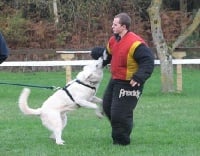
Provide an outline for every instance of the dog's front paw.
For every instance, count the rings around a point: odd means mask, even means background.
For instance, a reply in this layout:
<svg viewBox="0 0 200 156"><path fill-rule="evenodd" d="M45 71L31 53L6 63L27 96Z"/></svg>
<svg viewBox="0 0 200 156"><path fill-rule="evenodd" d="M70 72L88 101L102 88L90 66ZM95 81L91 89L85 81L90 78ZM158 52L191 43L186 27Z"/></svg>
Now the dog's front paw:
<svg viewBox="0 0 200 156"><path fill-rule="evenodd" d="M97 111L96 109L96 115L99 117L97 118L101 118L100 119L104 117L104 113L98 109Z"/></svg>

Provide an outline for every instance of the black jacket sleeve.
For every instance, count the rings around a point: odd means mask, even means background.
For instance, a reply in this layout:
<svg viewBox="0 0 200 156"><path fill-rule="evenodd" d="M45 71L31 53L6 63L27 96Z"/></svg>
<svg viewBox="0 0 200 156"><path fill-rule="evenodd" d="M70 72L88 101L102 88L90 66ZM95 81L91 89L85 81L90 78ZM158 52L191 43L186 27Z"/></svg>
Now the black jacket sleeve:
<svg viewBox="0 0 200 156"><path fill-rule="evenodd" d="M113 56L109 54L107 50L106 48L103 54L103 66L105 66L111 62L112 57Z"/></svg>
<svg viewBox="0 0 200 156"><path fill-rule="evenodd" d="M138 70L132 77L132 79L141 84L144 84L146 80L150 77L153 71L154 67L154 56L151 50L150 49L150 48L143 44L142 44L137 47L135 52L133 56L136 61L138 64Z"/></svg>
<svg viewBox="0 0 200 156"><path fill-rule="evenodd" d="M2 34L0 32L0 64L7 59L9 52L6 42Z"/></svg>

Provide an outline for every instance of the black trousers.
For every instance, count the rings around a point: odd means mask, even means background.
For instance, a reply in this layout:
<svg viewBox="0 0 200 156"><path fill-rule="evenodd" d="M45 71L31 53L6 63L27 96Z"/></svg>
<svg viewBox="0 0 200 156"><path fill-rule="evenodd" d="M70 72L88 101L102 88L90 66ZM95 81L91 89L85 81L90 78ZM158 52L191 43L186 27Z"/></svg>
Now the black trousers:
<svg viewBox="0 0 200 156"><path fill-rule="evenodd" d="M132 87L129 83L130 81L115 80L111 79L109 82L103 98L103 109L111 124L112 130L112 134L113 144L127 145L130 144L130 135L132 131L133 127L133 111L135 108L137 104L139 98L142 92L142 86L138 87Z"/></svg>

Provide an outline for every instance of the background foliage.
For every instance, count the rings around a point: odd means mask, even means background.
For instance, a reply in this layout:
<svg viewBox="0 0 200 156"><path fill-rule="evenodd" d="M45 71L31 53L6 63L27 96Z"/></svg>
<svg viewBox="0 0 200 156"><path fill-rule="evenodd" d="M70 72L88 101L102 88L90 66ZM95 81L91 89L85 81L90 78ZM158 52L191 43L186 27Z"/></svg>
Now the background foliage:
<svg viewBox="0 0 200 156"><path fill-rule="evenodd" d="M111 25L113 16L120 12L126 12L132 17L132 25L131 30L144 37L151 47L153 46L148 15L146 11L151 2L146 0L129 0L125 1L115 0L104 0L100 1L96 0L57 0L59 19L59 25L54 25L53 4L53 0L29 0L25 1L21 0L0 0L0 29L6 37L10 48L14 49L23 48L56 48L79 49L87 49L97 45L104 45L111 34ZM188 1L188 6L186 12L180 11L179 4L179 0L172 1L168 0L163 1L163 7L161 16L163 21L163 32L168 43L173 42L175 39L181 32L192 20L193 15L200 4L196 0ZM200 45L199 40L196 41L196 36L199 37L199 29L194 34L194 39L186 41L187 45L193 46Z"/></svg>

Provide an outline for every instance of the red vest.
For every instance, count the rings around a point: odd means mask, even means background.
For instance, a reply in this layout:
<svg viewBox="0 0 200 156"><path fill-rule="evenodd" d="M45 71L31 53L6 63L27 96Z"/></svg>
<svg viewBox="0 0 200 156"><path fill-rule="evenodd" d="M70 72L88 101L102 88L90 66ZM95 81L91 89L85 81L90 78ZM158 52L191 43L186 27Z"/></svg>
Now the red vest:
<svg viewBox="0 0 200 156"><path fill-rule="evenodd" d="M143 43L146 44L144 40L140 37L132 32L128 32L124 37L122 37L120 41L117 41L113 35L109 40L107 47L108 51L112 56L111 64L111 68L112 78L115 79L126 80L130 80L135 72L137 71L138 67L138 65L136 61L134 60L133 55L135 51L135 50L139 45Z"/></svg>

